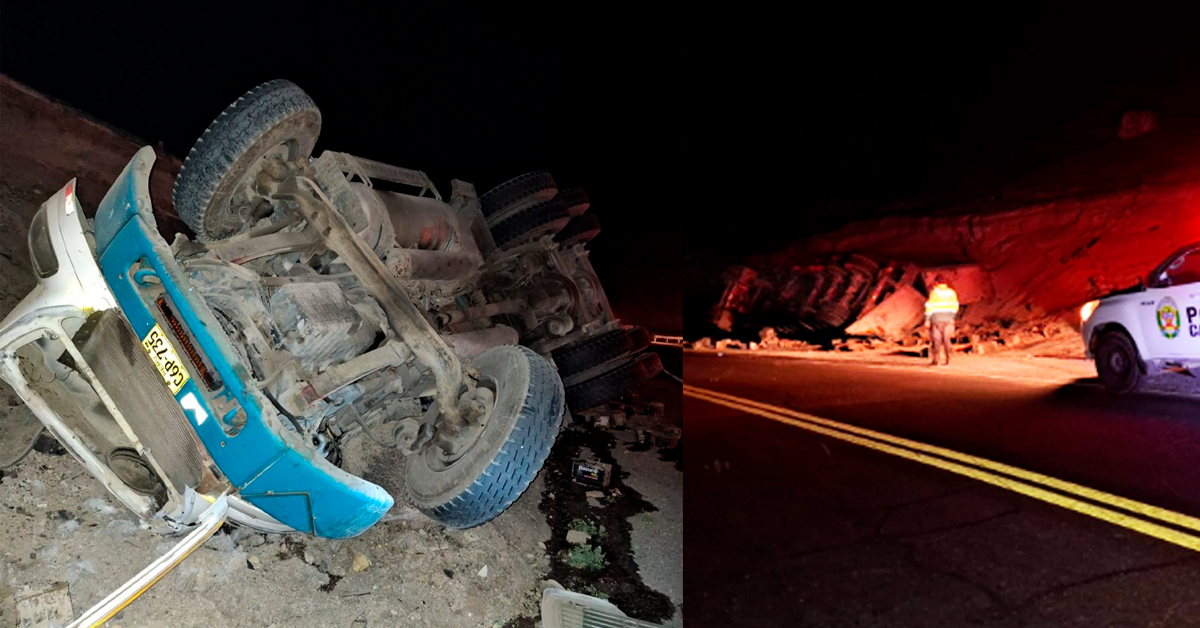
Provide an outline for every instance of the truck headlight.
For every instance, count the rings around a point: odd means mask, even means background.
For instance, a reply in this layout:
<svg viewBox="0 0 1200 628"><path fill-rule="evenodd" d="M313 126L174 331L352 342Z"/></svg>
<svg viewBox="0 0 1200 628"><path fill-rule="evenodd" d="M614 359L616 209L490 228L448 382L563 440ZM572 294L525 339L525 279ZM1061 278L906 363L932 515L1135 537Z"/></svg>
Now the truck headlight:
<svg viewBox="0 0 1200 628"><path fill-rule="evenodd" d="M34 269L39 278L47 278L57 273L58 269L58 261L51 241L46 214L46 209L44 205L35 215L32 221L28 236L28 244Z"/></svg>
<svg viewBox="0 0 1200 628"><path fill-rule="evenodd" d="M1093 300L1083 305L1080 311L1081 321L1086 323L1100 303L1100 300Z"/></svg>

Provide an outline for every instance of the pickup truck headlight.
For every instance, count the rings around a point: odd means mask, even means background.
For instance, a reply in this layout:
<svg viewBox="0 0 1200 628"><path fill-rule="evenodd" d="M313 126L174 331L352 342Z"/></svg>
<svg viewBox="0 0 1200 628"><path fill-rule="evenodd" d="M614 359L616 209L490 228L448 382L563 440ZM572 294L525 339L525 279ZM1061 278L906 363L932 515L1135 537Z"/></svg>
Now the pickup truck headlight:
<svg viewBox="0 0 1200 628"><path fill-rule="evenodd" d="M1093 300L1083 305L1080 311L1081 321L1083 322L1087 322L1101 301L1098 300Z"/></svg>
<svg viewBox="0 0 1200 628"><path fill-rule="evenodd" d="M32 221L28 236L28 244L34 269L39 278L47 278L58 272L58 261L50 238L45 205L35 215Z"/></svg>

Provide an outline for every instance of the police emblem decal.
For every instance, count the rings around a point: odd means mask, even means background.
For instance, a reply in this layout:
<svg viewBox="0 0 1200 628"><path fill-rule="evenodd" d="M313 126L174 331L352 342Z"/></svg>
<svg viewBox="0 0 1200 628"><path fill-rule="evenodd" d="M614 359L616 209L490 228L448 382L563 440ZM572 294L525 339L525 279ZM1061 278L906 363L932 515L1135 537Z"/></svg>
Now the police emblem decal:
<svg viewBox="0 0 1200 628"><path fill-rule="evenodd" d="M1180 317L1180 312L1174 300L1169 297L1165 297L1160 303L1157 309L1157 323L1162 333L1166 338L1171 339L1177 337L1180 331L1181 326Z"/></svg>

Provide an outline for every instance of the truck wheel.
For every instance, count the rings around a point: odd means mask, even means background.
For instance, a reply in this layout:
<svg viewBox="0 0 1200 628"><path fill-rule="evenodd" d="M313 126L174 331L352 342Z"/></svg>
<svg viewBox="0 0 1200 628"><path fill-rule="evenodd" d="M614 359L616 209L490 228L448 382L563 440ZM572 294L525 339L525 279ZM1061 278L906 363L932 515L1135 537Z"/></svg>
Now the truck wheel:
<svg viewBox="0 0 1200 628"><path fill-rule="evenodd" d="M663 369L659 356L653 352L647 352L619 367L567 389L567 403L572 413L578 413L629 393L645 381L657 376Z"/></svg>
<svg viewBox="0 0 1200 628"><path fill-rule="evenodd" d="M1095 362L1101 383L1110 391L1120 394L1131 392L1139 386L1144 373L1144 365L1133 342L1124 332L1110 332L1101 337L1096 350Z"/></svg>
<svg viewBox="0 0 1200 628"><path fill-rule="evenodd" d="M594 214L589 213L576 216L556 234L555 241L567 246L591 241L600 231L600 223Z"/></svg>
<svg viewBox="0 0 1200 628"><path fill-rule="evenodd" d="M491 520L505 510L526 490L542 467L556 438L564 417L565 395L562 383L549 362L526 347L506 345L493 348L478 356L471 365L480 372L479 386L491 391L495 400L475 439L457 458L449 457L437 446L407 458L405 483L407 494L414 505L429 517L447 526L459 529L473 527Z"/></svg>
<svg viewBox="0 0 1200 628"><path fill-rule="evenodd" d="M582 188L572 188L559 191L556 197L563 202L571 216L578 216L584 213L590 206L590 202L586 193Z"/></svg>
<svg viewBox="0 0 1200 628"><path fill-rule="evenodd" d="M252 89L226 108L207 128L191 149L181 168L173 189L173 200L178 214L202 241L221 240L245 231L273 211L271 204L250 190L268 157L277 157L286 163L300 163L309 158L321 129L321 114L315 103L300 87L286 80L272 80Z"/></svg>
<svg viewBox="0 0 1200 628"><path fill-rule="evenodd" d="M631 355L651 345L652 337L644 327L633 327L628 329L618 329L590 338L579 344L555 350L552 354L560 376L565 380L570 377L611 361Z"/></svg>
<svg viewBox="0 0 1200 628"><path fill-rule="evenodd" d="M558 193L557 185L550 173L543 171L535 171L518 176L490 190L480 197L480 209L484 216L490 219L534 204L549 201Z"/></svg>
<svg viewBox="0 0 1200 628"><path fill-rule="evenodd" d="M525 242L542 235L556 233L568 224L570 217L564 205L557 198L523 209L492 227L491 231L496 247L503 249Z"/></svg>

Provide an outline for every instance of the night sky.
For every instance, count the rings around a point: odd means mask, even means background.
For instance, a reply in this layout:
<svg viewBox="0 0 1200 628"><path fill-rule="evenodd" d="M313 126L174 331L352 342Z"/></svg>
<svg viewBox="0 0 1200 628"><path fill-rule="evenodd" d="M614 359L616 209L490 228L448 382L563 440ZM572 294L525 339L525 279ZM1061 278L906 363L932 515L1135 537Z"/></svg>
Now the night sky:
<svg viewBox="0 0 1200 628"><path fill-rule="evenodd" d="M678 187L677 147L668 138L665 106L679 78L669 57L677 48L678 30L661 17L639 8L639 20L613 8L525 11L472 8L435 11L405 3L402 9L382 10L346 3L328 3L318 12L305 11L299 3L186 8L184 3L145 4L142 8L118 10L108 3L80 3L68 9L33 3L6 3L0 11L0 72L113 125L182 158L216 115L244 92L269 79L286 78L305 88L322 110L323 128L315 153L328 148L427 172L445 197L454 177L474 183L480 194L512 177L536 169L550 170L561 187L584 187L603 230L591 245L593 262L619 317L667 333L681 330L681 239L677 221L663 203L666 190Z"/></svg>
<svg viewBox="0 0 1200 628"><path fill-rule="evenodd" d="M436 11L408 6L391 14L341 2L317 15L296 8L131 10L124 14L85 5L52 13L29 3L0 10L0 71L181 156L216 114L241 93L268 79L289 78L308 91L323 110L324 128L319 146L426 171L444 191L453 177L474 182L480 192L529 169L550 169L562 186L584 186L605 229L593 244L593 258L620 315L665 330L678 330L684 285L741 254L768 250L869 214L881 205L960 188L984 191L1102 137L1111 142L1124 111L1147 107L1167 116L1196 119L1200 110L1200 9L1110 3L924 7L824 6L772 11L726 6L719 12L651 10L642 5L604 5L589 12L570 4L522 12L471 7Z"/></svg>
<svg viewBox="0 0 1200 628"><path fill-rule="evenodd" d="M1200 117L1200 10L1124 3L1079 3L1072 9L1048 3L957 4L934 7L860 5L804 9L791 15L756 13L726 20L723 29L753 36L714 38L697 48L703 95L712 114L705 122L706 141L720 147L721 197L712 204L727 208L727 217L696 225L695 242L722 236L720 250L757 251L836 226L882 205L969 185L981 190L1059 158L1098 136L1114 141L1121 116L1128 109L1149 108L1168 116ZM728 220L728 209L740 219Z"/></svg>

